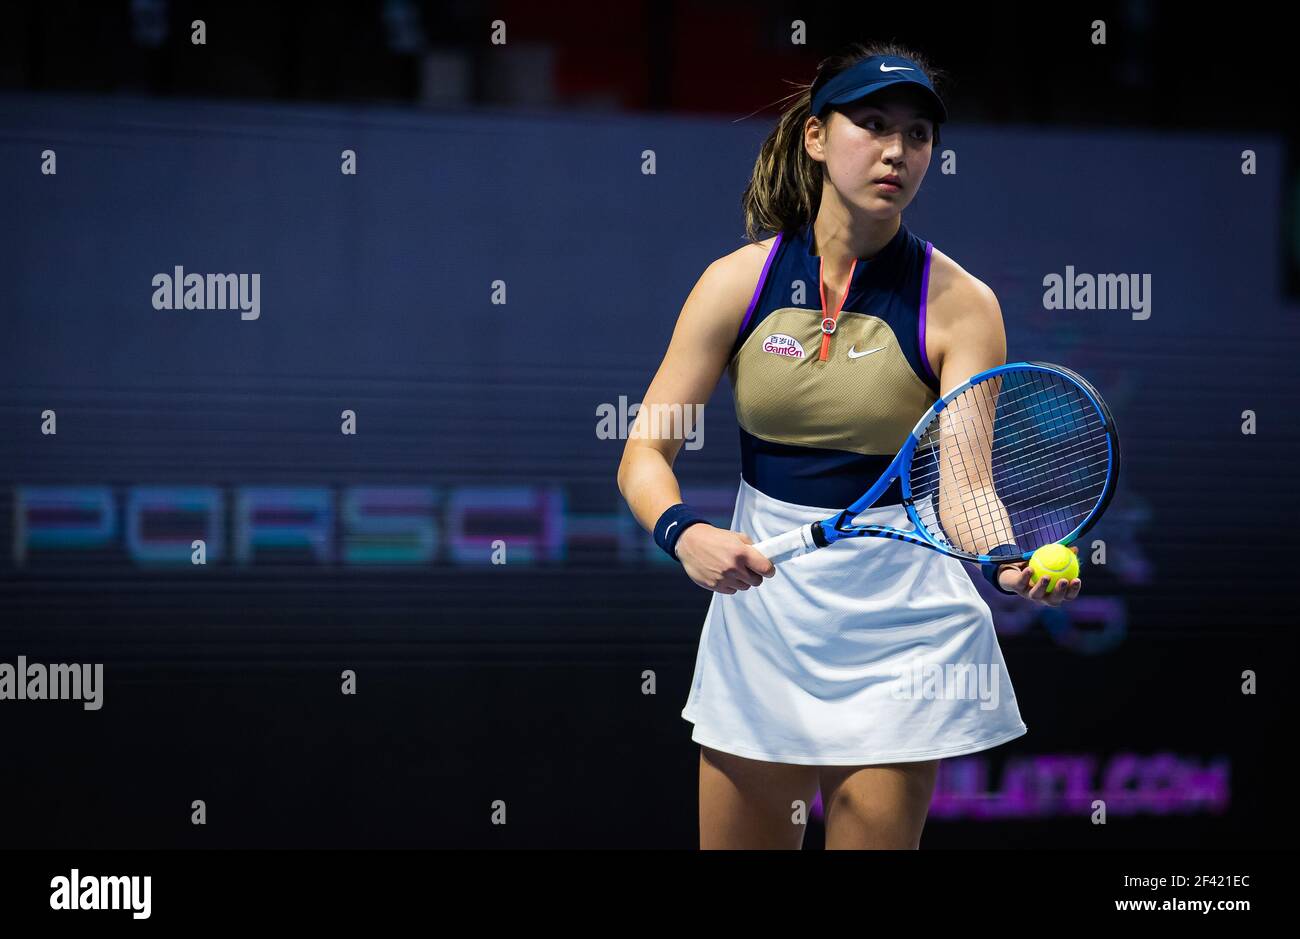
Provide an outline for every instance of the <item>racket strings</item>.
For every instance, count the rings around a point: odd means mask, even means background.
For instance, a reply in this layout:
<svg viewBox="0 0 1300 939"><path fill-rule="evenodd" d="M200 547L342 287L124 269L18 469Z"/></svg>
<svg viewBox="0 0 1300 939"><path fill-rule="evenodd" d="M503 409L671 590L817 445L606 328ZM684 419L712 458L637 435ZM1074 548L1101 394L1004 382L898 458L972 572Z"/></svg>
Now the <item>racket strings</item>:
<svg viewBox="0 0 1300 939"><path fill-rule="evenodd" d="M1044 468L1067 469L1077 475L1085 475L1087 470L1079 470L1080 459L1096 454L1106 453L1108 448L1104 440L1100 443L1088 441L1071 446L1058 453L1045 455L1017 464L1017 471L1020 476L1043 475ZM964 471L964 466L954 460L950 460L951 467ZM993 457L997 460L998 454L994 453Z"/></svg>
<svg viewBox="0 0 1300 939"><path fill-rule="evenodd" d="M1104 481L1107 471L1105 467L1093 468L1092 472L1078 469L1081 459L1094 454L1105 453L1105 445L1099 447L1076 449L1065 455L1041 461L1034 467L1021 469L1015 477L1004 478L1003 482L1015 486L1012 498L1003 497L1004 504L1019 504L1034 501L1045 487L1042 479L1048 469L1070 474L1070 483L1079 483L1098 476ZM959 481L969 484L970 480L966 477L964 468L958 466L954 469L960 470ZM1053 478L1050 483L1054 488L1058 479Z"/></svg>
<svg viewBox="0 0 1300 939"><path fill-rule="evenodd" d="M996 543L1015 543L1041 535L1042 525L1026 530L1023 525L1017 528L1011 520L1017 508L1050 500L1059 486L1059 468L1069 456L1068 447L1055 451L1026 447L1025 435L1030 433L1059 438L1061 429L1077 423L1078 414L1067 412L1062 399L1041 394L1045 389L1038 375L1029 390L1039 393L1016 399L1012 385L1001 390L989 383L980 384L973 419L967 419L960 429L966 438L973 434L981 441L988 439L991 421L993 441L988 463L984 464L995 480L992 494L986 488L976 503L984 530L969 522L961 527L975 535L986 552ZM963 470L968 461L980 457L980 451L962 448L959 441ZM1066 509L1057 499L1053 515L1058 516ZM973 489L968 476L964 488ZM1010 493L1006 501L1002 501L1000 493ZM963 509L972 500L963 499Z"/></svg>
<svg viewBox="0 0 1300 939"><path fill-rule="evenodd" d="M1070 535L1092 512L1104 494L1110 474L1111 450L1104 421L1093 400L1078 385L1058 373L1024 369L1004 373L969 387L932 418L916 448L909 474L913 500L923 523L935 539L964 553L985 554L999 544L1015 544L1018 551L1030 551Z"/></svg>

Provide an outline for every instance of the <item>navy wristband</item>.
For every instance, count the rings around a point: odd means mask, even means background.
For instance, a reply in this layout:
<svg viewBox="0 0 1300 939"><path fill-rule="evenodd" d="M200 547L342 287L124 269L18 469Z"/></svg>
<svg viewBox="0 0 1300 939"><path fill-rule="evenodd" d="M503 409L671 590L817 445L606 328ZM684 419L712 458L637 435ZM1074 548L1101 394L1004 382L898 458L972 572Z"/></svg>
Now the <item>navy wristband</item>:
<svg viewBox="0 0 1300 939"><path fill-rule="evenodd" d="M981 564L981 571L986 580L1000 592L1010 595L1015 595L1015 591L1008 591L1001 587L997 580L997 573L1002 564L1014 562L1000 561L998 562L989 562ZM991 550L990 554L999 554L1017 550L1016 546L1012 544L1001 544Z"/></svg>
<svg viewBox="0 0 1300 939"><path fill-rule="evenodd" d="M700 522L707 522L706 518L696 512L684 503L678 503L664 511L654 527L654 537L657 544L674 560L679 560L675 548L677 541L684 530L691 525Z"/></svg>

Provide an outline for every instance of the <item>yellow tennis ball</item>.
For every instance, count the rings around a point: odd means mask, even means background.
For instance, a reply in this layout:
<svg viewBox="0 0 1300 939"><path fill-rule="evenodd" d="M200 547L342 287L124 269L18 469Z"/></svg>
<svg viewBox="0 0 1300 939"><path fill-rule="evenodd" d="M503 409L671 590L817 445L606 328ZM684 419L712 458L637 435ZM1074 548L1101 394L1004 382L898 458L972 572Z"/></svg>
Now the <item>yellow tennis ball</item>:
<svg viewBox="0 0 1300 939"><path fill-rule="evenodd" d="M1028 565L1031 572L1030 585L1035 585L1043 576L1048 578L1047 592L1051 592L1060 580L1067 583L1078 576L1079 566L1077 555L1066 546L1054 543L1042 546L1033 553Z"/></svg>

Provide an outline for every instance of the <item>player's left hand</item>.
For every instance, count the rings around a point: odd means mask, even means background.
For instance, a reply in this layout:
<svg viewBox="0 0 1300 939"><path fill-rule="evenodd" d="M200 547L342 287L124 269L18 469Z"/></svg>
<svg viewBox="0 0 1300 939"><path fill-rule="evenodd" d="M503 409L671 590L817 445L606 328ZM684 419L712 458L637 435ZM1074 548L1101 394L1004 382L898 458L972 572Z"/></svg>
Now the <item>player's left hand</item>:
<svg viewBox="0 0 1300 939"><path fill-rule="evenodd" d="M1030 581L1032 574L1028 567L1028 562L1024 561L1000 566L998 576L999 585L1005 590L1009 590L1024 598L1056 608L1066 602L1076 599L1081 590L1081 581L1078 577L1069 581L1060 580L1051 592L1047 592L1048 578L1043 576L1031 588ZM1073 545L1071 549L1077 555L1079 549Z"/></svg>

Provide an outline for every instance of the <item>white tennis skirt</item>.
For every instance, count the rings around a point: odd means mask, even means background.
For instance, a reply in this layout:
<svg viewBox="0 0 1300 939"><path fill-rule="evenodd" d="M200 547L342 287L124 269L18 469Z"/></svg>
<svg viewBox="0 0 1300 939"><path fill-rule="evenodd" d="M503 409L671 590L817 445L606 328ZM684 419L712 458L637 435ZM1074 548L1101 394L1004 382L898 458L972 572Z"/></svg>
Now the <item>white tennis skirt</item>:
<svg viewBox="0 0 1300 939"><path fill-rule="evenodd" d="M681 716L694 724L692 740L714 749L754 759L806 765L861 765L918 761L969 754L1002 744L1026 733L986 602L980 597L961 562L932 550L890 539L865 537L848 539L782 563L761 585L728 595L715 592L703 626L691 689ZM741 480L731 528L758 541L835 514L839 509L805 506L773 499ZM858 515L860 523L882 523L908 531L912 526L901 506L885 506Z"/></svg>

